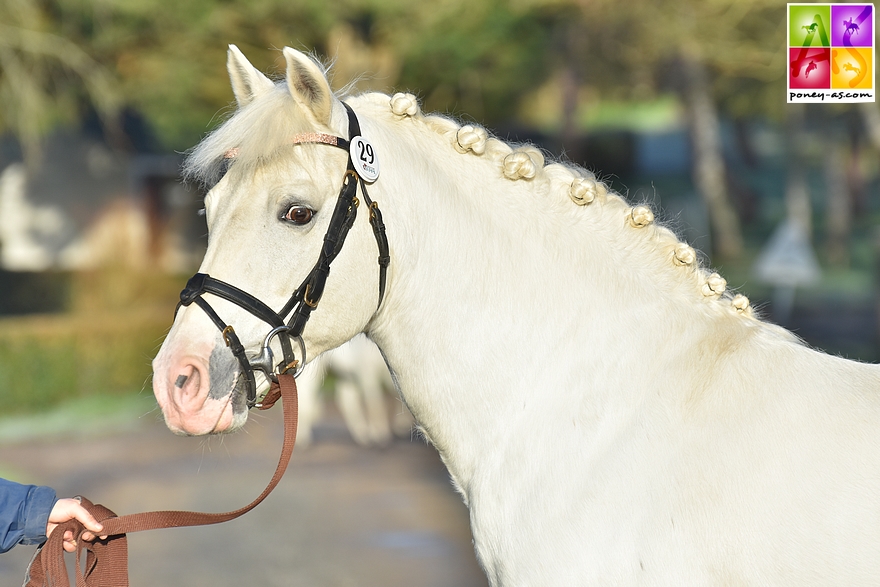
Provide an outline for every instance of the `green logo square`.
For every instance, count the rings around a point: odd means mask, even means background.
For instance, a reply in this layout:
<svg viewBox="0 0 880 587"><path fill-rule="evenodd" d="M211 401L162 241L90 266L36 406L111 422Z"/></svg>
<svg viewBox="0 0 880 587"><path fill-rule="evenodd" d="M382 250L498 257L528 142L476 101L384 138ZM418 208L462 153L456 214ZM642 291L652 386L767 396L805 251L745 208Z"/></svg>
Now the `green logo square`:
<svg viewBox="0 0 880 587"><path fill-rule="evenodd" d="M789 16L789 47L830 47L829 28L831 24L831 10L830 5L816 4L788 4Z"/></svg>

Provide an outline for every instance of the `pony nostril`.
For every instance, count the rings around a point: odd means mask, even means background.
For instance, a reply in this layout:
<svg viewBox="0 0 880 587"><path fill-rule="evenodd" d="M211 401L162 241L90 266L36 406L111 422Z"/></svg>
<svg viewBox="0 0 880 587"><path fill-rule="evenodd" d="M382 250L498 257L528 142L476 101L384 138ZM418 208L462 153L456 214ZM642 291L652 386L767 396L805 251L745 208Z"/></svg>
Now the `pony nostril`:
<svg viewBox="0 0 880 587"><path fill-rule="evenodd" d="M201 381L200 370L196 365L191 364L183 366L178 372L177 378L173 380L175 401L180 405L197 400L200 392Z"/></svg>

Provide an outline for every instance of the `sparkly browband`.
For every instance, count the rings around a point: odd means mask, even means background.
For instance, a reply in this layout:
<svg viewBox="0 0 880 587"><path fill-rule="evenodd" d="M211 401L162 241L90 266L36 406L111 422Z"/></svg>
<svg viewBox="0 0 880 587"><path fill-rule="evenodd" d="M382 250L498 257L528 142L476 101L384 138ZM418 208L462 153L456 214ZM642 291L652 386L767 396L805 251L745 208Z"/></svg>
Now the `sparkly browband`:
<svg viewBox="0 0 880 587"><path fill-rule="evenodd" d="M296 135L291 139L290 144L321 143L339 147L347 148L348 141L339 137L322 133L309 132ZM236 147L227 150L222 157L225 159L232 159L239 155L239 149Z"/></svg>

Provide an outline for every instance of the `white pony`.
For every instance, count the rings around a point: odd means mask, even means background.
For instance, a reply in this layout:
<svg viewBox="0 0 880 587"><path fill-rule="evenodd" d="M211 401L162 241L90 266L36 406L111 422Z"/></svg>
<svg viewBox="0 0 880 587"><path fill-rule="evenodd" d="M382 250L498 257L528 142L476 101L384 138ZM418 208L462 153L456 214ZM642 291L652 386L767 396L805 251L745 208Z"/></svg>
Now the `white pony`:
<svg viewBox="0 0 880 587"><path fill-rule="evenodd" d="M546 165L538 149L506 145L477 127L422 114L413 95L368 94L346 98L380 161L380 177L367 189L384 212L391 252L386 295L378 309L376 244L366 219L358 217L330 273L323 299L303 332L308 356L315 356L363 332L380 347L405 402L445 462L470 512L475 549L492 586L589 585L880 585L880 369L809 350L789 332L753 317L747 298L726 291L723 278L702 268L693 249L655 222L649 208L629 205L580 168L556 163ZM315 61L286 48L286 80L273 84L231 46L227 63L239 110L194 150L187 165L189 173L211 183L230 148L238 155L205 200L211 240L201 270L257 296L273 308L281 308L315 263L346 168L346 152L323 144L290 144L294 135L316 132L349 137L346 110ZM200 308L182 307L154 363L154 391L170 429L187 434L215 433L241 427L248 414L236 385L239 367L216 328ZM267 326L240 307L205 294L247 347L258 349Z"/></svg>

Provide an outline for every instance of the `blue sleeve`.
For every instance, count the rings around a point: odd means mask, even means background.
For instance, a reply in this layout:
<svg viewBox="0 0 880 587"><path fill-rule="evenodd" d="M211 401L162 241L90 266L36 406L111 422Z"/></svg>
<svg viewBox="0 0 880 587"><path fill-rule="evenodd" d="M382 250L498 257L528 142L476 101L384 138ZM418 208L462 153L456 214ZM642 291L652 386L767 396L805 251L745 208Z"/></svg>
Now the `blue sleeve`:
<svg viewBox="0 0 880 587"><path fill-rule="evenodd" d="M24 485L0 479L0 552L6 552L17 544L38 544L46 540L45 534L49 515L57 500L55 492L52 488L42 486Z"/></svg>

